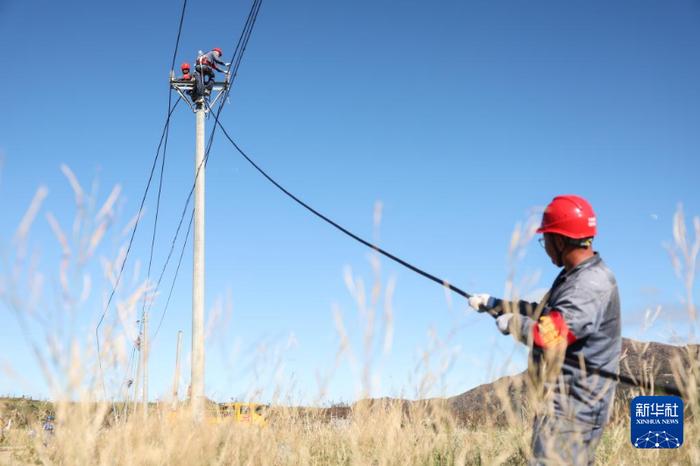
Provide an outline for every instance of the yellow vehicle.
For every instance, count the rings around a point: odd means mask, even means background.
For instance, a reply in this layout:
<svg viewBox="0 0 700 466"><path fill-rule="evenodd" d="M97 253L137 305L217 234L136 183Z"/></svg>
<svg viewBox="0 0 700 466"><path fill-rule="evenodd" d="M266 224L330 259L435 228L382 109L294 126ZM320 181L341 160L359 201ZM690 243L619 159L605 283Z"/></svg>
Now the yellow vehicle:
<svg viewBox="0 0 700 466"><path fill-rule="evenodd" d="M229 420L234 422L255 424L256 425L262 426L266 425L265 413L268 407L267 405L255 403L236 402L219 404L219 417L223 423Z"/></svg>
<svg viewBox="0 0 700 466"><path fill-rule="evenodd" d="M269 405L254 403L237 402L216 404L211 402L206 409L206 413L205 422L212 424L218 424L232 422L262 426L267 426L267 421L265 416ZM172 410L167 410L165 414L167 419L172 422L176 422L185 418L191 414L187 409L183 410L176 409Z"/></svg>

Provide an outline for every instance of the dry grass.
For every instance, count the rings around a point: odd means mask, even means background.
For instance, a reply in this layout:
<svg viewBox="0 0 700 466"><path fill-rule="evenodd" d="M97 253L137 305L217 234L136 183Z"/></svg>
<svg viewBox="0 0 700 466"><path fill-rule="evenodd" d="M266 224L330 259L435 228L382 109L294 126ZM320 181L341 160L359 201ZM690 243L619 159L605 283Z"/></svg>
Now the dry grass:
<svg viewBox="0 0 700 466"><path fill-rule="evenodd" d="M41 275L33 266L26 242L48 190L41 187L15 234L15 257L4 257L1 292L3 301L14 313L57 401L52 404L0 400L0 417L3 427L0 448L0 464L127 465L409 465L525 464L529 455L530 425L533 399L524 405L511 404L507 387L498 384L491 395L503 406L506 425L497 427L487 421L483 427L471 428L459 423L446 404L438 400L429 403L363 402L353 405L348 418L334 418L324 409L289 409L280 404L273 406L266 426L245 425L213 418L199 425L186 416L173 417L169 403L151 407L146 419L127 405L99 402L101 389L89 344L54 335L48 319L31 299L19 297L40 286ZM86 271L86 265L100 252L100 245L112 225L121 190L116 186L99 210L68 167L61 167L75 193L77 209L71 232L67 233L55 216L47 212L46 219L63 254L58 272L62 303L69 313L78 311L98 281ZM629 421L624 406L617 407L621 413L607 428L597 452L596 464L700 464L700 422L698 418L698 365L674 363L675 381L684 388L686 404L685 444L679 450L634 450L629 441ZM370 394L378 347L383 355L391 350L393 334L393 314L391 304L394 283L382 284L378 258L371 258L375 278L367 293L363 282L346 272L346 282L365 324L362 349L355 355L339 311L335 314L339 343L337 362L344 358L356 365L366 393ZM149 299L150 284L133 279L118 290L115 318L105 326L102 355L108 383L122 400L129 393L119 375L129 363L124 347L134 339L136 330L124 324L133 320L141 299ZM691 244L680 209L674 220L674 244L668 247L675 268L684 284L692 338L697 313L693 301L695 267L700 241L700 220L694 219L696 240ZM531 224L516 228L511 245L512 266L505 293L516 298L515 267L522 251L532 239ZM414 390L421 398L451 365L448 357L435 372L427 365ZM123 243L112 261L101 257L104 282L115 284L115 272L124 259ZM48 353L25 331L31 324L44 326ZM41 421L48 411L56 412L55 434L44 434ZM334 371L321 378L319 401L323 401L327 382ZM380 208L375 213L375 224L379 224ZM425 360L435 356L426 350ZM123 416L129 407L131 416Z"/></svg>
<svg viewBox="0 0 700 466"><path fill-rule="evenodd" d="M199 425L184 419L171 421L166 412L152 412L147 422L136 418L110 427L101 426L96 420L104 413L88 412L82 407L59 408L55 436L43 436L39 422L30 426L39 434L33 435L26 429L13 429L1 444L0 451L12 446L12 450L0 455L0 464L177 465L209 464L214 465L240 464L245 465L408 465L522 464L526 462L530 430L528 422L501 428L469 429L454 425L447 416L439 422L427 422L420 409L413 413L412 420L406 419L400 406L395 405L376 410L357 409L349 422L328 422L325 418L289 412L274 417L274 421L263 427L231 423ZM629 441L629 428L624 422L609 425L597 453L597 464L698 464L700 451L697 439L700 432L697 421L686 422L686 442L680 449L648 451L633 448Z"/></svg>

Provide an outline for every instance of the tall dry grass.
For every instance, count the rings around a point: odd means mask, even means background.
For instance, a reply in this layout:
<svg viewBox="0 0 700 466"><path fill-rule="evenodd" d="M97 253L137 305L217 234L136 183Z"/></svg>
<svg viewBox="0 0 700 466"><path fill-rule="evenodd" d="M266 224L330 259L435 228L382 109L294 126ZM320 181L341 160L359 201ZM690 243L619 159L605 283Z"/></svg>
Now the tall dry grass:
<svg viewBox="0 0 700 466"><path fill-rule="evenodd" d="M69 231L50 211L44 215L62 254L57 274L62 318L46 314L34 299L45 279L32 257L28 239L48 194L47 188L40 188L17 229L13 242L14 254L3 256L1 296L4 304L16 318L52 393L52 403L33 404L0 399L0 464L131 465L408 465L525 464L530 454L531 418L538 409L539 387L529 384L527 377L516 386L507 381L495 384L482 403L494 407L492 414L476 424L456 416L447 400L435 399L413 404L394 400L361 401L348 407L320 408L327 398L327 387L344 359L349 361L361 383L361 397L372 395L374 377L392 346L394 327L392 300L395 282L383 282L379 257L370 256L373 275L369 286L347 269L345 281L364 325L360 348L354 348L340 309L333 311L339 341L334 368L320 375L316 407L293 408L282 387L278 389L265 426L238 424L211 415L200 425L187 417L187 402L180 402L179 415L174 415L169 402L150 404L147 419L135 413L134 388L122 376L134 363L132 345L139 332L134 323L141 301L151 299L152 284L140 278L138 262L128 269L128 277L117 290L116 312L103 328L102 373L98 370L95 342L70 334L70 326L100 282L113 286L125 254L125 242L134 219L113 235L115 254L100 253L101 277L90 267L114 227L121 191L117 185L102 204L96 202L96 189L88 195L68 167L61 167L75 194L76 214ZM685 444L679 450L636 450L630 443L625 406L617 406L618 414L607 428L597 452L596 464L700 464L700 428L697 385L700 370L696 354L688 354L689 362L673 361L675 380L685 394L686 407ZM693 297L695 268L700 242L700 219L693 218L695 237L691 242L680 207L673 224L674 242L668 246L674 268L685 285L689 327L695 327L696 313ZM433 390L455 360L439 336L433 335L433 343L424 351L421 369L409 390L420 400ZM534 234L531 220L516 227L509 249L511 263L504 295L514 299L538 281L538 277L519 278L517 267ZM41 428L47 412L55 413L55 431L50 435ZM102 374L108 390L119 402L103 398ZM376 241L381 214L380 204L375 211ZM21 378L21 372L4 369L4 376ZM631 394L654 393L652 385L639 389ZM45 330L38 342L30 326ZM445 338L459 338L455 332Z"/></svg>

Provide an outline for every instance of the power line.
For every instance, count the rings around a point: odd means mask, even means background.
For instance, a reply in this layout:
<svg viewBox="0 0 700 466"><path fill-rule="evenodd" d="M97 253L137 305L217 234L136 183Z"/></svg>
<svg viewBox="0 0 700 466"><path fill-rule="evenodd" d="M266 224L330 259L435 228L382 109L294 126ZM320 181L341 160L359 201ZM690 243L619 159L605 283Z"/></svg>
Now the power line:
<svg viewBox="0 0 700 466"><path fill-rule="evenodd" d="M231 78L231 82L236 78L240 65L254 26L263 0L254 0L247 20L238 42L231 62L233 65Z"/></svg>
<svg viewBox="0 0 700 466"><path fill-rule="evenodd" d="M159 183L151 242L149 254L149 260L147 270L147 282L150 280L157 228L165 167L169 129L165 133L165 141L159 179ZM174 71L185 15L187 4L187 0L183 0L175 45L171 62L171 72ZM144 324L146 317L146 300L144 295L141 316L139 320L139 335L146 337L148 336L143 334ZM142 338L140 342L140 351L147 351L147 338ZM172 100L172 88L169 87L168 100L168 108ZM132 343L133 347L132 354L136 349L136 345ZM148 307L150 311L152 304L150 301Z"/></svg>
<svg viewBox="0 0 700 466"><path fill-rule="evenodd" d="M160 155L160 149L163 143L165 135L169 126L171 116L182 98L178 98L174 105L169 110L157 149L156 154L153 160L147 183L143 193L133 229L128 244L126 252L110 294L106 305L101 315L95 330L99 367L102 380L103 389L106 396L106 387L104 381L104 373L102 363L99 334L99 330L104 320L121 280L126 263L133 244L134 239L142 214L146 198L151 185L157 162Z"/></svg>
<svg viewBox="0 0 700 466"><path fill-rule="evenodd" d="M99 330L108 310L121 279L122 274L129 255L142 213L145 200L149 191L155 168L159 155L161 145L165 136L167 147L167 135L171 116L181 99L179 97L171 108L172 96L172 90L169 88L168 99L168 110L163 132L153 161L147 184L142 197L139 209L129 242L125 256L120 267L118 275L103 312L99 320L95 330L97 351L100 373L102 381L103 393L107 396L104 374L102 363L99 335ZM174 69L175 62L179 46L186 8L187 0L183 0L183 4L180 16L177 35L171 63L171 70ZM165 156L165 149L161 166L161 174L159 186L159 200L162 186L162 178ZM157 217L154 226L154 237L157 221ZM151 259L152 257L153 241L152 240L151 251Z"/></svg>
<svg viewBox="0 0 700 466"><path fill-rule="evenodd" d="M194 216L194 209L192 212L183 244L181 249L180 254L174 275L164 309L160 317L159 322L152 338L152 341L155 341L162 324L171 299L175 284L177 279L187 243L189 238Z"/></svg>
<svg viewBox="0 0 700 466"><path fill-rule="evenodd" d="M183 4L181 12L176 41L171 64L171 70L174 70L175 63L180 41L181 33L184 21L185 13L187 4L187 0L183 0Z"/></svg>
<svg viewBox="0 0 700 466"><path fill-rule="evenodd" d="M242 150L230 136L218 119L215 123L222 131L224 135L240 154L261 174L277 188L297 203L316 216L348 236L394 261L426 278L435 282L466 298L472 297L471 295L446 281L439 278L417 267L386 251L375 244L369 242L350 231L316 210L293 194L281 185L270 176L261 168Z"/></svg>

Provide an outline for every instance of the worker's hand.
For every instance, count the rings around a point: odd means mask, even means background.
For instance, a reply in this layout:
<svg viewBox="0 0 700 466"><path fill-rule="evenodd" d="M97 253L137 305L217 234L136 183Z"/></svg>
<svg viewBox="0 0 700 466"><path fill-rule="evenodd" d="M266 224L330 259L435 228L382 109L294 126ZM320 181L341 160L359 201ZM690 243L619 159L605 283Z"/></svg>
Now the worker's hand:
<svg viewBox="0 0 700 466"><path fill-rule="evenodd" d="M500 315L496 319L496 324L499 330L502 334L506 335L510 334L510 330L509 326L514 314L510 313Z"/></svg>
<svg viewBox="0 0 700 466"><path fill-rule="evenodd" d="M490 294L473 294L468 300L469 305L475 310L479 312L484 312L489 310L488 304L490 299Z"/></svg>
<svg viewBox="0 0 700 466"><path fill-rule="evenodd" d="M230 69L231 63L225 63L225 65L228 69L229 67Z"/></svg>

